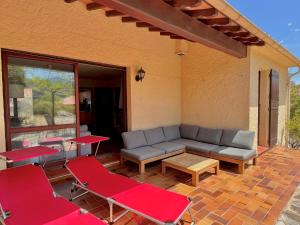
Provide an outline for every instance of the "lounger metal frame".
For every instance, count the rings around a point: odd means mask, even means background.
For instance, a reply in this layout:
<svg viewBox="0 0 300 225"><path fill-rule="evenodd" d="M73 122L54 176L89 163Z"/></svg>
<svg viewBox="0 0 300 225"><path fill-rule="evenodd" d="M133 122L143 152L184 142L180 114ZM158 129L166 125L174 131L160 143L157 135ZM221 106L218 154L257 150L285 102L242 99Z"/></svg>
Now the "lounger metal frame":
<svg viewBox="0 0 300 225"><path fill-rule="evenodd" d="M81 183L74 173L66 166L67 170L73 175L76 180L77 181L72 183L73 186L71 190L70 197L70 201L72 201L88 193L91 193L107 201L109 205L110 216L109 217L109 223L112 224L119 220L121 218L129 212L132 212L156 223L159 225L177 225L180 221L184 220L181 219L186 212L188 212L190 217L191 221L185 221L183 222L188 222L191 224L189 225L193 225L196 223L195 222L190 211L190 207L192 203L192 199L188 198L190 202L189 204L183 211L175 221L165 222L160 221L150 216L138 211L118 202L112 198L108 198L104 196L89 189L88 188L88 184ZM116 205L125 209L125 211L123 212L115 218L113 218L113 206ZM86 191L72 198L72 192L76 191L76 189L81 189Z"/></svg>

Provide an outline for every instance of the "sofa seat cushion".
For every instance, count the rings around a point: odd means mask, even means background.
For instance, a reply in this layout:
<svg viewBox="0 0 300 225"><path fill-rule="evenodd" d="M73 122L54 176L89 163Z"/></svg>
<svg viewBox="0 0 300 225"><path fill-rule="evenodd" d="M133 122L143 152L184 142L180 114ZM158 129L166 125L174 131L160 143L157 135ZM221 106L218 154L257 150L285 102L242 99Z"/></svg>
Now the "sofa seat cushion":
<svg viewBox="0 0 300 225"><path fill-rule="evenodd" d="M146 146L148 145L143 131L139 130L138 131L126 132L122 133L122 136L125 148L128 149L134 149L140 147Z"/></svg>
<svg viewBox="0 0 300 225"><path fill-rule="evenodd" d="M165 141L166 140L164 135L163 130L161 127L157 127L159 128L147 129L149 130L144 130L144 132L148 145L151 145L160 143Z"/></svg>
<svg viewBox="0 0 300 225"><path fill-rule="evenodd" d="M216 129L200 127L199 130L198 134L196 138L197 141L213 144L219 145L222 136L223 130L221 129Z"/></svg>
<svg viewBox="0 0 300 225"><path fill-rule="evenodd" d="M169 153L184 149L185 149L185 145L177 143L171 142L163 142L158 144L152 145L152 147L157 148L161 150L165 151L165 153Z"/></svg>
<svg viewBox="0 0 300 225"><path fill-rule="evenodd" d="M180 130L178 125L175 125L171 126L163 127L163 131L167 142L168 141L169 141L181 138L180 134Z"/></svg>
<svg viewBox="0 0 300 225"><path fill-rule="evenodd" d="M181 138L189 139L194 140L195 140L198 133L199 127L194 125L186 125L184 124L180 126L180 132Z"/></svg>
<svg viewBox="0 0 300 225"><path fill-rule="evenodd" d="M219 147L218 149L212 150L211 154L213 155L222 156L235 159L244 160L248 160L253 157L256 156L256 151L254 150L245 149L230 147Z"/></svg>
<svg viewBox="0 0 300 225"><path fill-rule="evenodd" d="M222 139L221 137L220 145L238 148L251 149L252 149L253 144L255 135L255 132L251 131L241 130L236 130L224 129L223 132Z"/></svg>
<svg viewBox="0 0 300 225"><path fill-rule="evenodd" d="M173 141L173 142L178 143L185 145L187 150L190 150L198 152L203 153L209 154L210 152L211 151L216 149L220 147L221 146L205 143L196 141L185 139L178 139Z"/></svg>
<svg viewBox="0 0 300 225"><path fill-rule="evenodd" d="M164 150L162 150L148 146L144 146L146 147L141 147L133 149L122 149L121 151L122 155L130 157L137 160L143 160L151 158L162 155L166 154Z"/></svg>

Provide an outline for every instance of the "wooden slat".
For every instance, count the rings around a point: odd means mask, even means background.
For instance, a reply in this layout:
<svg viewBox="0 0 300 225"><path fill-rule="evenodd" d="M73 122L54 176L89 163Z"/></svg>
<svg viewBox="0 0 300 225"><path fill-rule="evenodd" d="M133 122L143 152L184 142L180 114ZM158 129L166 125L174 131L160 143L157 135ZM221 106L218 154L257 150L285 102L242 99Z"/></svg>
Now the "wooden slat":
<svg viewBox="0 0 300 225"><path fill-rule="evenodd" d="M209 47L211 47L227 53L240 58L243 58L247 56L247 49L245 45L212 28L177 10L176 10L171 6L160 0L144 1L122 0L93 0L93 1L122 13L130 16L159 28L177 35L186 39L201 43Z"/></svg>
<svg viewBox="0 0 300 225"><path fill-rule="evenodd" d="M111 17L120 16L124 15L124 14L116 10L109 10L105 12L105 14L107 17Z"/></svg>
<svg viewBox="0 0 300 225"><path fill-rule="evenodd" d="M248 42L256 42L260 40L256 37L242 38L244 37L235 37L237 38L233 38L238 41L242 41L243 43L243 41Z"/></svg>
<svg viewBox="0 0 300 225"><path fill-rule="evenodd" d="M65 3L72 3L78 0L64 0Z"/></svg>
<svg viewBox="0 0 300 225"><path fill-rule="evenodd" d="M173 39L185 39L183 37L176 35L171 35L170 38Z"/></svg>
<svg viewBox="0 0 300 225"><path fill-rule="evenodd" d="M160 35L164 36L168 36L175 35L169 32L164 31L159 33L161 34Z"/></svg>
<svg viewBox="0 0 300 225"><path fill-rule="evenodd" d="M237 25L228 25L226 26L215 26L214 28L220 31L226 32L227 31L232 31L230 32L239 31L241 30L241 27Z"/></svg>
<svg viewBox="0 0 300 225"><path fill-rule="evenodd" d="M90 3L86 5L86 9L89 11L95 10L103 8L103 6L96 3Z"/></svg>
<svg viewBox="0 0 300 225"><path fill-rule="evenodd" d="M207 25L226 25L230 23L230 19L228 18L215 18L211 19L200 19L200 21Z"/></svg>
<svg viewBox="0 0 300 225"><path fill-rule="evenodd" d="M201 0L172 0L174 1L170 2L173 7L179 8L183 9L187 7L194 7L201 4Z"/></svg>
<svg viewBox="0 0 300 225"><path fill-rule="evenodd" d="M215 15L217 12L215 8L206 8L208 9L194 10L185 10L184 12L189 15L195 18L203 17L207 17Z"/></svg>
<svg viewBox="0 0 300 225"><path fill-rule="evenodd" d="M151 24L144 22L136 22L136 27L153 27Z"/></svg>
<svg viewBox="0 0 300 225"><path fill-rule="evenodd" d="M231 37L248 37L250 34L250 32L247 31L243 32L229 32L225 34Z"/></svg>
<svg viewBox="0 0 300 225"><path fill-rule="evenodd" d="M122 17L122 22L137 22L138 20L132 17Z"/></svg>
<svg viewBox="0 0 300 225"><path fill-rule="evenodd" d="M155 27L149 27L149 31L152 32L159 32L164 31L162 29Z"/></svg>

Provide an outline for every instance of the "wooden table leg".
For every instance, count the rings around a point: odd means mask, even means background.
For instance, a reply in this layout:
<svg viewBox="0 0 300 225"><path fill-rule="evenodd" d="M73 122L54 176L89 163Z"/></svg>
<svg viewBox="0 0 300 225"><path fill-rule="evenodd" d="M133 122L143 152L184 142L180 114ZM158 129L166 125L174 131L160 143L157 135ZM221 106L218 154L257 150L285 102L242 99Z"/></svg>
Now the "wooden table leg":
<svg viewBox="0 0 300 225"><path fill-rule="evenodd" d="M215 174L218 175L219 171L219 164L218 162L215 168Z"/></svg>
<svg viewBox="0 0 300 225"><path fill-rule="evenodd" d="M165 175L166 173L166 166L163 162L162 164L162 174Z"/></svg>
<svg viewBox="0 0 300 225"><path fill-rule="evenodd" d="M193 186L197 186L198 184L199 178L199 174L197 172L193 172L195 173L192 173L192 184Z"/></svg>

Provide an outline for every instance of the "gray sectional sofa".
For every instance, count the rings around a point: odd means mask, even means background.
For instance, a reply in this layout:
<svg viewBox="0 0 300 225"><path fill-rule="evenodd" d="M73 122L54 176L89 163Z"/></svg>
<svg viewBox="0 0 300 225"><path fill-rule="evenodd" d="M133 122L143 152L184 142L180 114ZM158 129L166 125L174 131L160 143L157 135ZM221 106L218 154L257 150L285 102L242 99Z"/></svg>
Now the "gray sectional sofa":
<svg viewBox="0 0 300 225"><path fill-rule="evenodd" d="M241 175L244 171L245 163L250 160L253 160L253 164L255 164L257 155L256 150L252 149L255 133L251 131L223 129L214 129L201 127L193 125L173 125L175 126L160 127L143 131L141 130L129 132L124 132L122 135L124 147L121 151L121 163L128 160L139 164L139 172L142 173L145 171L145 164L185 152L187 152L219 160L238 164L238 170Z"/></svg>

